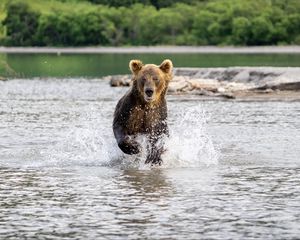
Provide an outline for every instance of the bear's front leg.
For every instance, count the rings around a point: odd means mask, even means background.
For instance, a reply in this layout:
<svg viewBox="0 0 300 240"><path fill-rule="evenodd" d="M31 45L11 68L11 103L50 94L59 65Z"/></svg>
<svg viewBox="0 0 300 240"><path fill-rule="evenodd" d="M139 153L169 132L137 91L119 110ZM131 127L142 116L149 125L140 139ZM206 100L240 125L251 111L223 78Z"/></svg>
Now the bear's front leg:
<svg viewBox="0 0 300 240"><path fill-rule="evenodd" d="M129 136L128 135L124 137L125 138L119 140L118 143L119 148L125 153L131 155L140 153L141 149L140 145Z"/></svg>
<svg viewBox="0 0 300 240"><path fill-rule="evenodd" d="M113 128L114 134L117 141L119 147L124 153L132 155L134 154L138 154L141 150L141 146L135 141L133 137L125 133L125 132L122 127L116 124L115 124Z"/></svg>
<svg viewBox="0 0 300 240"><path fill-rule="evenodd" d="M147 156L145 163L146 164L151 163L151 165L161 165L162 161L161 155L163 151L163 148L158 149L154 148L152 149L151 149Z"/></svg>
<svg viewBox="0 0 300 240"><path fill-rule="evenodd" d="M166 141L164 141L166 137L169 137L169 130L168 128L166 119L162 119L160 123L156 127L154 131L150 133L149 137L148 135L149 140L149 144L147 150L147 157L145 163L151 163L151 165L161 165L162 161L161 155L165 152L164 143Z"/></svg>
<svg viewBox="0 0 300 240"><path fill-rule="evenodd" d="M145 162L146 164L151 163L151 165L161 165L162 161L162 160L161 156L164 151L164 149L162 139L152 138L150 138L150 142L147 149L147 157ZM158 141L160 141L159 145L158 142Z"/></svg>

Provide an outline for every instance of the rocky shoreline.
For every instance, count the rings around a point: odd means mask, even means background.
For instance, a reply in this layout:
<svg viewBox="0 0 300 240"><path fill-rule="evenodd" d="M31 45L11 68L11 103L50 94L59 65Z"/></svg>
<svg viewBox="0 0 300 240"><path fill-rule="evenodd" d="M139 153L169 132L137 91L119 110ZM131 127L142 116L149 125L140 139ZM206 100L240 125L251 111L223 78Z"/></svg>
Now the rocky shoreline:
<svg viewBox="0 0 300 240"><path fill-rule="evenodd" d="M254 99L266 99L270 98L277 99L300 100L300 68L266 67L231 67L227 68L178 68L174 69L174 77L169 86L168 94L177 95L196 95L208 97L213 97L233 99L243 99L247 98ZM131 75L114 75L105 77L105 79L109 81L112 87L131 86Z"/></svg>

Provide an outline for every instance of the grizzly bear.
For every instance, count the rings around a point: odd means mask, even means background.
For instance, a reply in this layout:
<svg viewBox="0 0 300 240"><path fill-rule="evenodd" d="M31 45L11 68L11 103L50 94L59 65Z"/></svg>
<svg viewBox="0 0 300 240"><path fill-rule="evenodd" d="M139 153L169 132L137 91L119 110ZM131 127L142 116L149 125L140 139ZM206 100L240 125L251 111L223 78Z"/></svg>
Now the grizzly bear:
<svg viewBox="0 0 300 240"><path fill-rule="evenodd" d="M140 60L131 60L129 64L130 69L133 75L132 78L133 83L131 88L119 101L114 112L113 129L114 135L119 147L124 153L132 155L141 152L141 146L136 140L137 135L145 135L148 140L147 155L145 163L150 163L151 165L158 164L160 165L162 161L161 156L164 150L163 145L163 140L165 136L168 136L167 115L167 106L165 96L168 88L169 82L172 78L172 73L173 65L171 61L167 59L162 62L159 66L152 64L148 64L144 65Z"/></svg>

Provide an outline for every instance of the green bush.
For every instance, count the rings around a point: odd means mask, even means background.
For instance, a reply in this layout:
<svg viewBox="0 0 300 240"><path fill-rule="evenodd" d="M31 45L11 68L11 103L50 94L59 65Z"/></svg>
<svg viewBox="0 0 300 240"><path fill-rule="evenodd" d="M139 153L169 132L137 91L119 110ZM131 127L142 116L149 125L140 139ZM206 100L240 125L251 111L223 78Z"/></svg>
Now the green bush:
<svg viewBox="0 0 300 240"><path fill-rule="evenodd" d="M108 20L103 17L96 11L92 12L76 13L71 14L69 13L62 13L58 12L45 15L40 18L39 26L37 32L37 37L39 40L39 45L51 46L66 46L71 45L75 46L88 45L107 45L109 42L105 32L110 26Z"/></svg>
<svg viewBox="0 0 300 240"><path fill-rule="evenodd" d="M293 44L300 45L300 34L294 38L292 42Z"/></svg>
<svg viewBox="0 0 300 240"><path fill-rule="evenodd" d="M76 46L97 45L110 46L133 45L239 45L298 44L300 32L300 0L258 0L254 1L246 0L184 0L180 1L144 0L50 0L3 0L7 2L5 14L1 14L2 19L6 16L0 27L0 37L7 45L14 46Z"/></svg>
<svg viewBox="0 0 300 240"><path fill-rule="evenodd" d="M114 7L129 7L135 4L151 5L158 9L163 8L169 7L179 2L189 4L195 3L199 1L200 0L88 0L91 2L97 4L108 5Z"/></svg>
<svg viewBox="0 0 300 240"><path fill-rule="evenodd" d="M257 45L264 45L273 43L271 41L272 37L273 27L272 23L266 19L262 17L257 17L253 19L251 25L252 25L251 30L252 35L250 43Z"/></svg>
<svg viewBox="0 0 300 240"><path fill-rule="evenodd" d="M247 18L243 17L238 17L234 19L233 18L232 35L232 40L234 44L239 45L246 45L248 44L251 37L251 24L249 20Z"/></svg>
<svg viewBox="0 0 300 240"><path fill-rule="evenodd" d="M4 25L0 22L0 45L5 43L6 31L6 29Z"/></svg>
<svg viewBox="0 0 300 240"><path fill-rule="evenodd" d="M201 45L215 44L219 43L217 38L220 36L220 26L218 23L218 14L210 12L210 11L205 10L200 12L195 16L193 27L193 33L197 38L197 43Z"/></svg>
<svg viewBox="0 0 300 240"><path fill-rule="evenodd" d="M287 31L289 35L288 38L292 43L296 43L299 44L298 41L294 41L299 38L300 32L300 14L291 14L287 19L288 23L287 24Z"/></svg>
<svg viewBox="0 0 300 240"><path fill-rule="evenodd" d="M28 5L22 2L11 2L7 7L7 15L3 23L7 29L7 37L5 41L8 45L19 46L26 46L35 45L36 43L35 33L37 32L38 24L39 14L31 10Z"/></svg>
<svg viewBox="0 0 300 240"><path fill-rule="evenodd" d="M76 45L74 46L80 45L84 43L85 37L83 34L80 20L77 15L61 13L62 14L52 14L46 15L41 17L39 27L37 32L37 36L40 45Z"/></svg>

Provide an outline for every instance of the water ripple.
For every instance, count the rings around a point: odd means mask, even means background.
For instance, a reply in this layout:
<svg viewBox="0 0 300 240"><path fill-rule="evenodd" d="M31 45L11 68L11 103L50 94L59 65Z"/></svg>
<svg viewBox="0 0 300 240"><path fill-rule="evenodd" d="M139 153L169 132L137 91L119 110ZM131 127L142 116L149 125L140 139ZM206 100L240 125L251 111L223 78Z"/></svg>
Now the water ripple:
<svg viewBox="0 0 300 240"><path fill-rule="evenodd" d="M99 80L71 79L59 80L43 79L6 81L1 84L0 103L0 238L7 239L208 239L253 239L298 239L300 234L300 161L300 147L299 102L258 102L211 101L201 102L196 99L180 101L174 96L169 103L169 120L171 136L167 143L169 150L164 156L164 163L162 167L151 168L143 164L142 156L129 158L123 155L117 147L112 134L111 121L114 107L118 99L127 89L111 89L106 82Z"/></svg>

